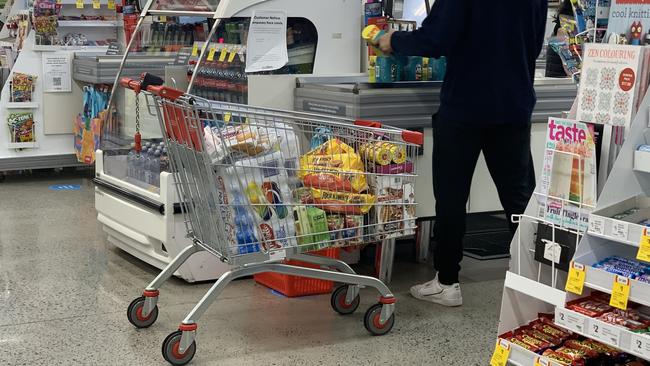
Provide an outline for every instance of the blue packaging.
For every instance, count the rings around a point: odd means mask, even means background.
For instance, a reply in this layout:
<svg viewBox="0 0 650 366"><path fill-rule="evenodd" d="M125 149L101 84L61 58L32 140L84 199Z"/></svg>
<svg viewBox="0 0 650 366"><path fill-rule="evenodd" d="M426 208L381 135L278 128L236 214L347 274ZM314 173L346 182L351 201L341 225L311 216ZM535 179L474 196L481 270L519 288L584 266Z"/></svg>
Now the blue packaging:
<svg viewBox="0 0 650 366"><path fill-rule="evenodd" d="M404 63L392 56L377 56L376 61L376 82L381 83L387 83L399 81L403 80L404 67Z"/></svg>
<svg viewBox="0 0 650 366"><path fill-rule="evenodd" d="M639 151L646 152L650 152L650 145L641 145L636 149Z"/></svg>
<svg viewBox="0 0 650 366"><path fill-rule="evenodd" d="M404 73L405 73L405 81L424 81L423 63L423 57L415 56L409 56L406 65Z"/></svg>

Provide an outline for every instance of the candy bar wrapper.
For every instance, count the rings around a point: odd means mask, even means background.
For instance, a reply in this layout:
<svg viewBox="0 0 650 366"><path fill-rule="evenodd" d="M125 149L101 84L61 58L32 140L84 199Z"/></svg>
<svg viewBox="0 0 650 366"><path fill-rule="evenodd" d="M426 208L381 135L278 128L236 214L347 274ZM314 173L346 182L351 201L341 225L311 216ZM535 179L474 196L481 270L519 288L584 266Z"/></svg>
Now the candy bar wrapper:
<svg viewBox="0 0 650 366"><path fill-rule="evenodd" d="M585 353L585 355L589 358L594 358L598 357L599 353L590 346L590 345L583 341L579 340L566 340L568 341L564 342L564 346L573 349L579 350Z"/></svg>
<svg viewBox="0 0 650 366"><path fill-rule="evenodd" d="M528 344L532 346L536 347L541 351L552 347L553 345L549 342L544 341L524 333L523 333L516 336L515 337Z"/></svg>
<svg viewBox="0 0 650 366"><path fill-rule="evenodd" d="M541 320L531 323L531 327L534 329L560 339L565 340L569 338L572 334L568 332L563 330L552 324L547 323Z"/></svg>
<svg viewBox="0 0 650 366"><path fill-rule="evenodd" d="M543 350L539 347L531 345L525 342L516 336L508 339L509 342L517 345L532 352L537 353L542 351Z"/></svg>
<svg viewBox="0 0 650 366"><path fill-rule="evenodd" d="M340 192L334 192L306 187L294 190L294 200L301 203L313 205L322 209L331 214L362 215L368 213L375 203L376 199L374 195L366 194L359 194Z"/></svg>
<svg viewBox="0 0 650 366"><path fill-rule="evenodd" d="M562 343L562 339L554 336L550 334L531 328L524 328L519 331L522 333L538 339L544 341L548 342L552 346L557 346Z"/></svg>
<svg viewBox="0 0 650 366"><path fill-rule="evenodd" d="M583 362L576 361L572 359L567 355L548 349L548 350L544 351L542 355L551 360L564 365L579 366L584 366L584 360L581 361Z"/></svg>
<svg viewBox="0 0 650 366"><path fill-rule="evenodd" d="M607 304L597 301L588 298L587 300L583 299L577 300L568 304L567 308L589 317L596 317L600 316L605 313L611 311L613 308Z"/></svg>
<svg viewBox="0 0 650 366"><path fill-rule="evenodd" d="M342 240L345 224L345 217L341 215L336 215L328 214L327 217L328 228L330 235L331 245L339 247L344 245L344 241Z"/></svg>
<svg viewBox="0 0 650 366"><path fill-rule="evenodd" d="M598 317L598 319L611 324L618 325L622 326L629 329L633 331L644 330L648 329L648 325L642 322L627 318L627 317L619 313L615 312L608 312Z"/></svg>

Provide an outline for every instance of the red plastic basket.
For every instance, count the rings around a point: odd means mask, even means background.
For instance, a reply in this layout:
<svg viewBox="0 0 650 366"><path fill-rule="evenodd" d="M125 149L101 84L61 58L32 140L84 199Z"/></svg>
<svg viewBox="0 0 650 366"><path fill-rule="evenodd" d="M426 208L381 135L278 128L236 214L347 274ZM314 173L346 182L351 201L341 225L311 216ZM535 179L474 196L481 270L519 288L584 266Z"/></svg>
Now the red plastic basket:
<svg viewBox="0 0 650 366"><path fill-rule="evenodd" d="M289 275L267 272L253 276L256 282L279 292L288 297L296 297L330 293L333 288L333 282ZM338 259L340 248L330 248L313 252L312 254ZM319 266L303 262L290 260L285 262L286 264L310 268L320 268Z"/></svg>

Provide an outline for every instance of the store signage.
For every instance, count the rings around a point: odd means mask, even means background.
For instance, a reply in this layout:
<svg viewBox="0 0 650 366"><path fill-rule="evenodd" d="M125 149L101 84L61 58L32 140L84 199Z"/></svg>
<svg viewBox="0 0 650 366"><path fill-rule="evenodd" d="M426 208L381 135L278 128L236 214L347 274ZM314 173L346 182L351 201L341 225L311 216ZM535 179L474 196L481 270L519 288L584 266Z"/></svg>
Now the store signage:
<svg viewBox="0 0 650 366"><path fill-rule="evenodd" d="M556 307L555 323L561 327L580 333L585 334L584 323L584 318L580 315L572 312L562 307Z"/></svg>
<svg viewBox="0 0 650 366"><path fill-rule="evenodd" d="M629 226L628 223L621 221L613 221L612 232L612 237L613 237L620 240L627 241L628 239Z"/></svg>
<svg viewBox="0 0 650 366"><path fill-rule="evenodd" d="M490 363L490 366L506 366L508 361L511 349L511 346L509 342L503 339L499 339L496 344Z"/></svg>
<svg viewBox="0 0 650 366"><path fill-rule="evenodd" d="M174 65L187 65L192 53L192 48L186 47L188 48L183 48L178 52L174 61Z"/></svg>
<svg viewBox="0 0 650 366"><path fill-rule="evenodd" d="M288 62L288 55L286 34L287 30L287 15L286 11L280 10L257 10L252 14L247 41L246 73L250 73L277 70L285 66Z"/></svg>
<svg viewBox="0 0 650 366"><path fill-rule="evenodd" d="M616 308L623 310L627 310L628 300L629 299L631 283L629 278L623 276L615 275L614 282L612 288L612 292L610 301L610 305Z"/></svg>
<svg viewBox="0 0 650 366"><path fill-rule="evenodd" d="M572 262L569 269L569 273L566 284L565 289L566 291L580 295L582 294L586 277L586 269L584 265L574 262Z"/></svg>
<svg viewBox="0 0 650 366"><path fill-rule="evenodd" d="M645 359L650 359L650 337L646 335L639 334L633 333L631 341L631 351Z"/></svg>
<svg viewBox="0 0 650 366"><path fill-rule="evenodd" d="M118 43L114 42L110 44L106 53L106 55L119 55L120 53L120 48Z"/></svg>
<svg viewBox="0 0 650 366"><path fill-rule="evenodd" d="M650 235L648 235L647 228L644 228L639 245L639 249L636 258L642 261L646 262L650 262Z"/></svg>
<svg viewBox="0 0 650 366"><path fill-rule="evenodd" d="M594 319L590 319L589 332L590 337L603 342L607 344L618 348L621 334L621 329L613 325L599 321Z"/></svg>
<svg viewBox="0 0 650 366"><path fill-rule="evenodd" d="M336 104L319 102L304 100L303 103L303 111L313 112L341 116L347 116L347 108L345 104Z"/></svg>
<svg viewBox="0 0 650 366"><path fill-rule="evenodd" d="M605 225L605 219L601 217L593 215L591 215L589 219L589 232L590 232L597 235L604 235L605 231L604 229Z"/></svg>
<svg viewBox="0 0 650 366"><path fill-rule="evenodd" d="M58 51L56 52L44 52L42 58L42 64L44 79L44 92L72 92L71 62L72 60L72 53L64 51Z"/></svg>

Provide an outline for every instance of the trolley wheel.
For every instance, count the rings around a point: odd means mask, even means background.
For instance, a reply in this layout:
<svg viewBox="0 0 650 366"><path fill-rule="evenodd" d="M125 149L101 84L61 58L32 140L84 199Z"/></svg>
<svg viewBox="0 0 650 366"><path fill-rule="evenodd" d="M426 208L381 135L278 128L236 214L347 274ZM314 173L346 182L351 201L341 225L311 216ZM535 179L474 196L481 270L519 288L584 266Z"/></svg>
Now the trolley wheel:
<svg viewBox="0 0 650 366"><path fill-rule="evenodd" d="M164 359L173 365L184 365L190 362L193 358L195 354L196 350L196 343L193 341L189 348L183 353L179 353L179 348L182 335L182 331L179 330L172 333L167 336L162 345L162 352Z"/></svg>
<svg viewBox="0 0 650 366"><path fill-rule="evenodd" d="M364 323L365 327L372 335L377 336L381 336L386 334L390 332L394 325L395 316L393 313L391 316L383 326L380 322L381 313L383 305L380 303L378 303L369 308L366 312L364 319Z"/></svg>
<svg viewBox="0 0 650 366"><path fill-rule="evenodd" d="M355 298L351 304L346 304L345 302L349 285L342 285L335 290L332 294L331 299L331 305L334 310L338 313L342 315L349 315L355 312L359 306L360 302L360 297L358 294Z"/></svg>
<svg viewBox="0 0 650 366"><path fill-rule="evenodd" d="M158 309L157 304L147 317L143 316L142 312L145 302L145 296L134 299L129 306L127 311L127 315L129 322L138 328L148 328L156 322L158 315Z"/></svg>

